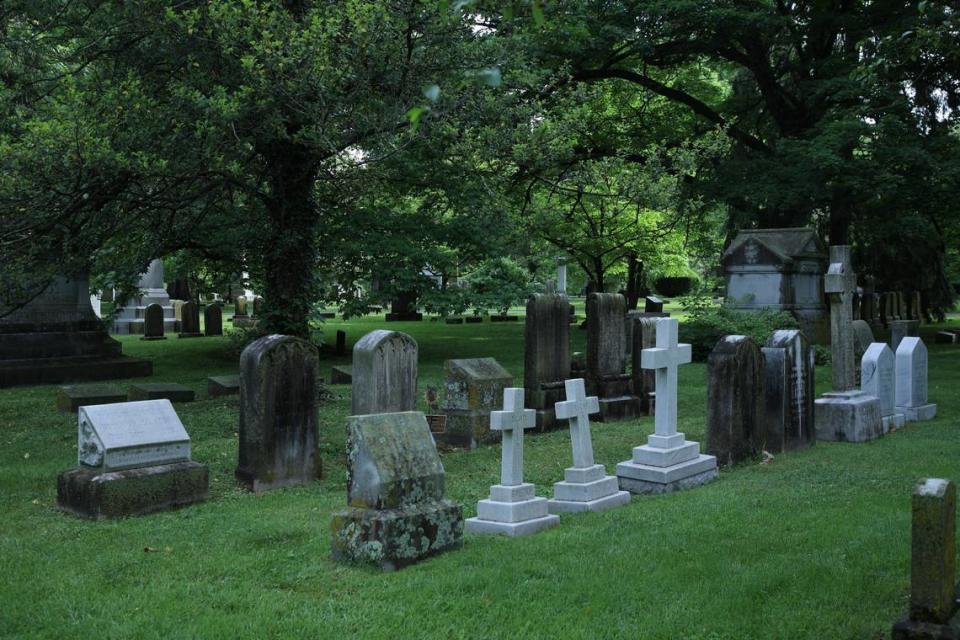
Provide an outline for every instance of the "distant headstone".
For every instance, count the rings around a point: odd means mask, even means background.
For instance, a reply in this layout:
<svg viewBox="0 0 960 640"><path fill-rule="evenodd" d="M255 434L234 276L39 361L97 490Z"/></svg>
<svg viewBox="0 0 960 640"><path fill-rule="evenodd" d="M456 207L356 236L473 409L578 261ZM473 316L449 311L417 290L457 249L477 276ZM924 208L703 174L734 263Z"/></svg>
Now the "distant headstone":
<svg viewBox="0 0 960 640"><path fill-rule="evenodd" d="M91 385L74 385L59 387L57 398L57 407L60 412L77 412L80 407L87 406L127 402L127 395L117 386L102 384L93 384Z"/></svg>
<svg viewBox="0 0 960 640"><path fill-rule="evenodd" d="M80 516L94 519L138 515L177 507L205 500L208 493L208 467L190 461L190 439L168 399L109 405L80 407L78 418L78 467L61 473L58 478L58 507Z"/></svg>
<svg viewBox="0 0 960 640"><path fill-rule="evenodd" d="M387 322L398 321L422 321L423 315L417 310L418 294L414 291L407 291L405 292L398 292L391 302L391 311L387 314L385 318Z"/></svg>
<svg viewBox="0 0 960 640"><path fill-rule="evenodd" d="M306 340L290 336L271 335L256 340L245 348L240 357L240 399L239 462L235 476L247 487L257 493L285 486L308 484L320 476L321 463L318 452L317 407L319 376L319 358L315 347Z"/></svg>
<svg viewBox="0 0 960 640"><path fill-rule="evenodd" d="M760 455L765 442L764 399L764 356L751 337L730 335L721 339L710 354L707 366L707 382L706 453L715 457L720 465L733 465Z"/></svg>
<svg viewBox="0 0 960 640"><path fill-rule="evenodd" d="M384 330L376 330L362 337L353 347L352 415L405 412L414 410L416 401L418 347L416 341L406 333Z"/></svg>
<svg viewBox="0 0 960 640"><path fill-rule="evenodd" d="M159 304L163 310L164 316L165 331L173 331L175 327L174 310L169 296L164 285L164 267L162 259L157 258L151 261L146 271L140 277L137 294L116 307L116 311L111 329L113 333L120 334L143 333L144 317L146 308L152 304Z"/></svg>
<svg viewBox="0 0 960 640"><path fill-rule="evenodd" d="M239 376L235 375L229 375L227 376L212 376L207 378L208 384L207 389L209 398L216 397L239 394L240 388Z"/></svg>
<svg viewBox="0 0 960 640"><path fill-rule="evenodd" d="M448 359L444 364L443 379L444 397L442 411L447 417L443 440L447 445L474 448L479 444L493 442L499 439L499 433L490 429L490 412L498 407L505 389L513 384L513 377L494 358Z"/></svg>
<svg viewBox="0 0 960 640"><path fill-rule="evenodd" d="M896 411L895 402L895 359L894 354L886 343L872 343L862 357L861 372L861 392L878 398L880 402L884 433L888 432L892 428L898 428L904 426L905 418L901 412Z"/></svg>
<svg viewBox="0 0 960 640"><path fill-rule="evenodd" d="M424 415L420 411L349 416L347 425L348 509L333 514L332 523L332 555L333 559L373 563L385 570L395 570L441 552L461 547L463 539L463 519L461 506L444 498L444 471Z"/></svg>
<svg viewBox="0 0 960 640"><path fill-rule="evenodd" d="M816 443L816 431L814 426L815 356L808 340L799 330L778 330L773 333L762 350L765 363L764 381L766 437L766 450L772 453L805 448Z"/></svg>
<svg viewBox="0 0 960 640"><path fill-rule="evenodd" d="M223 331L222 310L219 304L214 303L205 306L204 313L204 332L206 336L218 336L223 335Z"/></svg>
<svg viewBox="0 0 960 640"><path fill-rule="evenodd" d="M264 298L260 296L255 296L252 302L252 316L258 317L262 315L264 310Z"/></svg>
<svg viewBox="0 0 960 640"><path fill-rule="evenodd" d="M149 305L145 308L143 325L144 327L142 340L161 340L166 339L164 334L165 324L164 308L159 304L154 303Z"/></svg>
<svg viewBox="0 0 960 640"><path fill-rule="evenodd" d="M869 323L864 320L858 319L853 321L852 325L853 335L853 347L855 362L855 370L856 380L860 380L860 366L862 358L869 346L875 342L874 335Z"/></svg>
<svg viewBox="0 0 960 640"><path fill-rule="evenodd" d="M537 412L537 428L541 430L553 428L556 421L554 405L563 399L565 380L569 377L571 356L569 332L569 314L570 304L566 296L555 294L535 294L528 299L526 308L524 384L526 405Z"/></svg>
<svg viewBox="0 0 960 640"><path fill-rule="evenodd" d="M202 337L203 335L200 329L200 325L199 306L194 301L188 301L183 304L181 311L182 316L180 332L178 338L185 338Z"/></svg>
<svg viewBox="0 0 960 640"><path fill-rule="evenodd" d="M247 302L248 304L246 297L241 295L235 298L235 307L234 316L244 317L248 315Z"/></svg>
<svg viewBox="0 0 960 640"><path fill-rule="evenodd" d="M919 331L920 320L896 320L889 323L890 337L890 343L891 349L895 352L904 338L909 336L916 337Z"/></svg>
<svg viewBox="0 0 960 640"><path fill-rule="evenodd" d="M195 392L190 388L178 383L141 383L131 385L128 391L128 399L131 401L140 401L164 399L174 402L192 402L195 398Z"/></svg>
<svg viewBox="0 0 960 640"><path fill-rule="evenodd" d="M624 328L626 313L626 300L621 294L591 293L587 299L587 367L589 391L599 397L600 411L597 421L606 421L632 418L640 414L640 400L632 393L630 376L625 371L626 338Z"/></svg>
<svg viewBox="0 0 960 640"><path fill-rule="evenodd" d="M352 384L352 380L353 376L352 371L352 365L339 365L331 367L330 384L335 385Z"/></svg>
<svg viewBox="0 0 960 640"><path fill-rule="evenodd" d="M655 392L655 371L642 368L642 354L643 350L656 347L656 330L658 319L654 317L638 317L633 320L633 325L631 351L631 372L633 393L640 399L641 410L649 414L651 410L650 395Z"/></svg>
<svg viewBox="0 0 960 640"><path fill-rule="evenodd" d="M925 344L917 337L905 337L896 351L895 360L896 395L896 411L903 413L908 422L925 421L933 419L936 415L937 406L928 402L928 356Z"/></svg>
<svg viewBox="0 0 960 640"><path fill-rule="evenodd" d="M935 336L935 343L940 344L957 344L960 337L958 334L950 331L939 331Z"/></svg>
<svg viewBox="0 0 960 640"><path fill-rule="evenodd" d="M567 292L567 266L565 257L557 257L557 269L556 292L565 296Z"/></svg>
<svg viewBox="0 0 960 640"><path fill-rule="evenodd" d="M336 334L335 351L335 356L342 356L346 354L346 335L345 331L341 330L337 330Z"/></svg>
<svg viewBox="0 0 960 640"><path fill-rule="evenodd" d="M664 310L664 303L662 299L656 296L650 295L645 297L645 313L662 313Z"/></svg>
<svg viewBox="0 0 960 640"><path fill-rule="evenodd" d="M559 517L548 513L547 499L535 496L534 484L523 482L523 431L535 427L536 418L534 409L524 409L523 388L505 388L503 394L503 410L490 412L491 429L502 432L502 459L500 484L491 486L489 499L478 501L477 517L466 520L466 532L481 534L503 534L509 536L524 536L559 524Z"/></svg>

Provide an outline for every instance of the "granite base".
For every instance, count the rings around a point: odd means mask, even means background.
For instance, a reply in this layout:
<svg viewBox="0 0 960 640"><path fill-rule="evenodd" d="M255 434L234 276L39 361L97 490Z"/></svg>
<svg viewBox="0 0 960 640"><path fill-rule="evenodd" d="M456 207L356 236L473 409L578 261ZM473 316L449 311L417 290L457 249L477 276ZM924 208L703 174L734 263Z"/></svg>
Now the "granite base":
<svg viewBox="0 0 960 640"><path fill-rule="evenodd" d="M876 398L856 391L826 393L822 398L815 400L815 422L818 440L831 441L864 442L881 437L884 433L880 410L880 401Z"/></svg>
<svg viewBox="0 0 960 640"><path fill-rule="evenodd" d="M907 422L919 422L931 420L935 418L937 413L937 406L934 404L927 404L916 407L897 407L898 411L902 412Z"/></svg>

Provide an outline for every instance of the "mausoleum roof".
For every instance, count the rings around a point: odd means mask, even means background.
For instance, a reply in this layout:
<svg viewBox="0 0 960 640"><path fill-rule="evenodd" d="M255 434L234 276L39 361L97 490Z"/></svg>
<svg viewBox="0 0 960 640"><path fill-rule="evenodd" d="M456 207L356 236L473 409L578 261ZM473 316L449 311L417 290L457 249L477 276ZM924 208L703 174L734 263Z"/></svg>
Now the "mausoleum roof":
<svg viewBox="0 0 960 640"><path fill-rule="evenodd" d="M827 260L827 248L813 229L807 228L781 228L779 229L755 229L741 230L723 254L721 261L725 263L732 257L745 245L752 242L760 245L772 253L783 262L788 263L798 259Z"/></svg>

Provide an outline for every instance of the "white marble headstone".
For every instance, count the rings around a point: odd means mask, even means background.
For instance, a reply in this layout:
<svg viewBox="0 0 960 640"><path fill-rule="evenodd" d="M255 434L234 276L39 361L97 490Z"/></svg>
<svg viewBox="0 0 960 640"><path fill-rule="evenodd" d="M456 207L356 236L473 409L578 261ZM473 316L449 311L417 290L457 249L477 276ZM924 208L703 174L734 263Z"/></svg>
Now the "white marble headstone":
<svg viewBox="0 0 960 640"><path fill-rule="evenodd" d="M931 419L936 416L936 406L928 403L928 356L926 347L920 338L908 336L903 338L896 352L896 408L905 414L908 421L919 421Z"/></svg>
<svg viewBox="0 0 960 640"><path fill-rule="evenodd" d="M189 461L191 450L189 437L169 400L154 400L103 405L82 406L78 412L78 462L79 466L106 471L112 471Z"/></svg>
<svg viewBox="0 0 960 640"><path fill-rule="evenodd" d="M885 431L889 430L890 426L902 426L904 420L903 415L896 412L895 407L895 357L893 352L887 344L874 342L866 350L861 360L861 391L880 400L881 416L884 422Z"/></svg>

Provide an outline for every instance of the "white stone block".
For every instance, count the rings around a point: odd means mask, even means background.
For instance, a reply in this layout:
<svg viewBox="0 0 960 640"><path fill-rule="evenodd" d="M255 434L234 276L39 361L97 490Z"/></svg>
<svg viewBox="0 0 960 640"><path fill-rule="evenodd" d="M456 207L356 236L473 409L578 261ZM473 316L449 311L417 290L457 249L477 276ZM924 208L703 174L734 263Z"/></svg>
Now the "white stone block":
<svg viewBox="0 0 960 640"><path fill-rule="evenodd" d="M588 502L598 499L616 492L619 488L615 477L611 476L605 476L599 480L586 483L579 483L559 482L554 484L554 497L559 500Z"/></svg>
<svg viewBox="0 0 960 640"><path fill-rule="evenodd" d="M498 502L503 502L508 503L529 500L535 497L535 486L531 483L523 483L523 484L507 486L505 485L493 485L490 489L490 500Z"/></svg>
<svg viewBox="0 0 960 640"><path fill-rule="evenodd" d="M648 435L648 446L663 449L668 449L681 446L686 442L684 434L679 432L669 436L665 436L654 434Z"/></svg>
<svg viewBox="0 0 960 640"><path fill-rule="evenodd" d="M542 517L520 522L508 523L483 520L477 517L466 519L465 524L465 532L481 535L497 534L512 537L519 537L533 534L542 530L550 528L559 524L560 518L556 515L549 514Z"/></svg>
<svg viewBox="0 0 960 640"><path fill-rule="evenodd" d="M155 400L80 407L78 413L78 464L83 467L99 469L105 472L190 461L191 450L189 437L169 400Z"/></svg>
<svg viewBox="0 0 960 640"><path fill-rule="evenodd" d="M691 441L685 441L682 445L667 449L652 447L648 445L638 446L633 449L633 461L637 464L660 467L669 467L697 458L700 452L699 443Z"/></svg>
<svg viewBox="0 0 960 640"><path fill-rule="evenodd" d="M623 506L629 503L630 499L630 493L618 490L614 493L604 497L594 500L585 502L577 501L570 501L558 499L551 499L548 503L548 507L550 512L555 514L560 513L591 512L595 512L607 510Z"/></svg>
<svg viewBox="0 0 960 640"><path fill-rule="evenodd" d="M606 476L604 466L599 464L581 468L575 467L566 468L564 472L564 478L567 483L590 483L601 479Z"/></svg>
<svg viewBox="0 0 960 640"><path fill-rule="evenodd" d="M680 481L685 478L717 469L716 457L702 454L693 459L670 467L658 467L640 464L630 461L623 462L617 465L617 476L632 479L664 484Z"/></svg>
<svg viewBox="0 0 960 640"><path fill-rule="evenodd" d="M529 500L518 502L496 502L492 500L482 500L478 502L477 509L478 518L491 521L514 523L533 519L547 515L547 498L536 497Z"/></svg>

